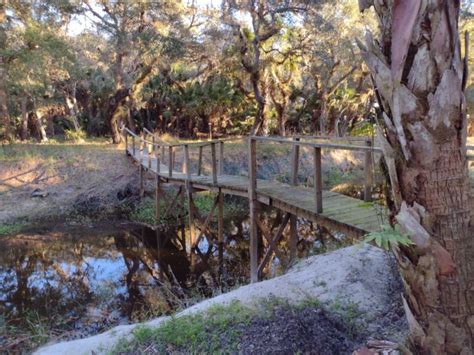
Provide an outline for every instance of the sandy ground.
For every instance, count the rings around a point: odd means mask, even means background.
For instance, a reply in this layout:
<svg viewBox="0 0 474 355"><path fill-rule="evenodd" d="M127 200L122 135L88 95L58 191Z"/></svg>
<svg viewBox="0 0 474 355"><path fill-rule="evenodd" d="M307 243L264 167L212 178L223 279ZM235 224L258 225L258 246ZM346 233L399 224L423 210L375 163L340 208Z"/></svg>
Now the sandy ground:
<svg viewBox="0 0 474 355"><path fill-rule="evenodd" d="M124 190L128 184L136 183L137 171L127 159L122 149L113 145L104 143L94 143L70 145L69 144L18 144L0 147L0 224L24 220L28 222L51 217L57 218L73 212L75 205L83 205L94 201L97 208L114 208L118 191ZM32 192L37 189L46 197L32 197Z"/></svg>
<svg viewBox="0 0 474 355"><path fill-rule="evenodd" d="M228 304L236 299L246 306L255 305L260 300L276 296L295 304L308 299L317 299L329 306L339 301L342 305L355 305L362 314L358 321L374 338L397 341L402 341L407 333L407 327L401 307L400 295L401 287L397 272L389 255L380 249L366 245L349 247L325 254L308 258L295 265L287 274L273 279L241 287L233 291L202 302L177 314L176 318L197 312L204 312L214 304ZM88 338L46 346L37 350L35 354L47 355L54 354L105 354L122 338L131 337L131 333L139 324L133 324L114 328L104 333ZM169 317L162 317L140 324L154 327L166 321Z"/></svg>

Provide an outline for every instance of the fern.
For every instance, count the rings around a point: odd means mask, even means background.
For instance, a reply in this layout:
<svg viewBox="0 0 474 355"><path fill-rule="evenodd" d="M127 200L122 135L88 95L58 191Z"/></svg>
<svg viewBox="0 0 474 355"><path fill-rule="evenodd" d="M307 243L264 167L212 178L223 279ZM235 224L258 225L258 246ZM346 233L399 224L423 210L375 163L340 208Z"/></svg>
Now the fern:
<svg viewBox="0 0 474 355"><path fill-rule="evenodd" d="M389 225L382 225L382 231L374 232L369 233L364 240L366 243L370 242L374 242L378 247L382 247L383 249L388 250L392 247L399 246L397 245L409 246L415 244L409 239L408 235L401 233L397 224L394 229Z"/></svg>

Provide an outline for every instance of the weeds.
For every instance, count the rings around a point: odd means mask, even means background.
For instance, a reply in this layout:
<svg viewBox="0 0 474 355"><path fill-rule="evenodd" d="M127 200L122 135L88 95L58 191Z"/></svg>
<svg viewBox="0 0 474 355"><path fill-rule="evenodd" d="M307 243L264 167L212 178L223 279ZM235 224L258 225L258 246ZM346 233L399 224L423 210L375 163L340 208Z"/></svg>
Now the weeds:
<svg viewBox="0 0 474 355"><path fill-rule="evenodd" d="M16 234L20 232L25 226L25 224L21 222L17 223L11 224L0 224L0 236L4 236Z"/></svg>

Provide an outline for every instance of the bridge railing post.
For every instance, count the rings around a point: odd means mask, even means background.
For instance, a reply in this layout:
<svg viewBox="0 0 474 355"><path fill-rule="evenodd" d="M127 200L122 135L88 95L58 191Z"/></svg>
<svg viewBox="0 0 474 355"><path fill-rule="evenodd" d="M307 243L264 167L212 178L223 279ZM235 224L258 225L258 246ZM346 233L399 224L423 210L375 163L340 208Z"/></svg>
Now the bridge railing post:
<svg viewBox="0 0 474 355"><path fill-rule="evenodd" d="M203 145L199 146L199 151L198 162L198 166L197 175L200 176L202 171L202 161L203 149Z"/></svg>
<svg viewBox="0 0 474 355"><path fill-rule="evenodd" d="M313 155L314 161L314 181L316 212L321 214L323 211L322 184L322 166L321 147L314 147Z"/></svg>
<svg viewBox="0 0 474 355"><path fill-rule="evenodd" d="M257 184L256 173L257 168L256 153L256 140L249 136L248 161L249 165L248 169L249 181L249 186L248 190L249 196L250 231L250 278L252 283L258 281L258 224L257 220L258 216Z"/></svg>
<svg viewBox="0 0 474 355"><path fill-rule="evenodd" d="M135 146L136 146L135 136L133 134L132 137L132 153L134 158L135 158L136 150Z"/></svg>
<svg viewBox="0 0 474 355"><path fill-rule="evenodd" d="M184 145L183 148L183 159L182 172L183 174L187 174L189 161L189 150L187 145ZM186 158L186 154L188 154L188 158Z"/></svg>
<svg viewBox="0 0 474 355"><path fill-rule="evenodd" d="M373 150L366 150L365 152L364 167L365 178L364 191L364 201L369 202L373 201L372 200L372 191L373 177L372 173L373 167ZM370 139L365 142L367 147L372 147L372 143Z"/></svg>
<svg viewBox="0 0 474 355"><path fill-rule="evenodd" d="M216 145L213 141L213 143L211 143L211 149L212 167L212 176L213 184L217 184L217 171L216 152Z"/></svg>
<svg viewBox="0 0 474 355"><path fill-rule="evenodd" d="M168 157L168 170L169 176L171 179L173 170L174 165L173 152L173 146L169 146Z"/></svg>
<svg viewBox="0 0 474 355"><path fill-rule="evenodd" d="M220 142L219 143L219 162L218 173L219 175L223 175L224 167L224 142L222 141Z"/></svg>
<svg viewBox="0 0 474 355"><path fill-rule="evenodd" d="M297 225L297 215L290 215L290 259L292 260L296 257L297 249L298 236ZM292 144L291 166L291 170L290 185L297 186L299 163L299 154L300 146L297 144ZM300 137L294 137L293 140L296 141L300 141Z"/></svg>

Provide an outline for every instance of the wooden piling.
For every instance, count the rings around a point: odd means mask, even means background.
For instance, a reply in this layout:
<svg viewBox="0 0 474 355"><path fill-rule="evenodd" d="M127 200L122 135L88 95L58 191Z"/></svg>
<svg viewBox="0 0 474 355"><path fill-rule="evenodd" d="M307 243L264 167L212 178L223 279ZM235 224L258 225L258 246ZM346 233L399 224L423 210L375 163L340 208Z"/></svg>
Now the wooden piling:
<svg viewBox="0 0 474 355"><path fill-rule="evenodd" d="M372 191L373 177L372 173L373 167L372 161L373 163L373 151L371 151L367 150L366 152L365 150L364 169L365 174L364 195L364 201L369 202L373 201L372 200ZM366 145L370 147L372 146L372 143L370 140L366 141Z"/></svg>
<svg viewBox="0 0 474 355"><path fill-rule="evenodd" d="M290 217L290 239L289 243L290 249L290 260L294 260L296 256L297 250L298 235L297 226L297 216L292 214ZM293 144L292 148L291 165L291 177L290 181L291 185L296 186L297 184L298 173L299 165L299 152L300 148L298 144ZM293 140L298 141L301 139L297 137Z"/></svg>
<svg viewBox="0 0 474 355"><path fill-rule="evenodd" d="M160 156L159 147L155 147L155 152L154 150L156 161L156 184L155 205L155 216L156 224L158 224L160 220L161 215L160 194L160 175L159 177L160 171Z"/></svg>
<svg viewBox="0 0 474 355"><path fill-rule="evenodd" d="M186 167L186 172L185 170L186 178L186 186L187 200L189 228L190 234L190 242L191 246L195 245L195 237L196 237L194 229L194 221L193 204L192 195L191 174L189 162L189 146L185 144L184 149L184 159ZM191 256L193 253L191 249Z"/></svg>
<svg viewBox="0 0 474 355"><path fill-rule="evenodd" d="M315 195L316 213L323 213L322 186L322 168L321 147L314 147L313 155L314 161L314 189Z"/></svg>
<svg viewBox="0 0 474 355"><path fill-rule="evenodd" d="M257 223L258 215L258 208L257 191L256 193L257 186L256 171L257 167L256 156L256 140L249 136L249 149L248 153L249 171L249 190L248 188L249 197L250 230L250 281L253 283L258 281L258 221Z"/></svg>
<svg viewBox="0 0 474 355"><path fill-rule="evenodd" d="M223 193L221 189L219 189L218 202L218 229L217 233L218 237L218 252L219 272L219 276L222 277L223 271L223 256L224 242L223 238L224 224L224 197Z"/></svg>

